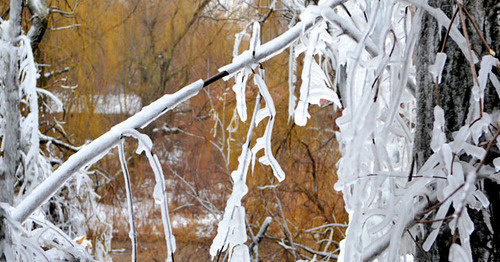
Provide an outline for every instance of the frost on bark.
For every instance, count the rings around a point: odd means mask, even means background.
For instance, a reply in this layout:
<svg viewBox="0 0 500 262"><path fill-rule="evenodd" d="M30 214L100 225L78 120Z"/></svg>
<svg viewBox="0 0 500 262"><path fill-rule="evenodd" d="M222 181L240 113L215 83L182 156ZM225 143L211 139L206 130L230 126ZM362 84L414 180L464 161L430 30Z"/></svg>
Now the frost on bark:
<svg viewBox="0 0 500 262"><path fill-rule="evenodd" d="M0 171L0 202L5 202L12 205L14 194L13 187L15 179L16 168L19 160L19 153L20 123L19 104L20 100L19 95L19 83L17 80L19 68L18 68L15 54L5 51L6 55L1 62L5 75L2 80L3 84L1 97L3 106L2 117L5 132L2 137L3 143L1 154L2 154L2 163ZM21 1L11 1L10 20L10 32L4 32L3 38L7 37L14 47L17 43L17 39L21 31L21 12L22 10ZM5 210L1 210L2 214L0 218L0 261L5 261L6 246L11 242L8 234L9 230L4 215Z"/></svg>
<svg viewBox="0 0 500 262"><path fill-rule="evenodd" d="M432 153L430 145L434 119L433 114L433 109L437 102L437 96L445 114L445 132L448 140L452 139L452 134L465 124L468 119L468 113L471 97L471 89L474 79L470 64L455 42L448 37L444 51L448 57L443 71L442 80L437 92L428 67L434 63L436 54L441 51L446 33L434 18L426 12L421 20L422 27L416 55L417 73L417 125L414 144L415 160L418 169ZM483 191L489 199L490 203L489 207L479 211L469 209L468 211L475 226L474 232L471 236L471 247L474 260L479 261L500 261L500 188L498 184L486 179L477 183L483 183ZM500 44L500 4L495 0L464 1L464 9L468 11L480 30L491 49L498 53ZM429 252L417 252L416 261L448 261L448 255L453 236L446 221L441 227L441 231L435 243ZM467 30L474 55L480 57L489 53L471 23L467 21ZM484 111L489 113L499 109L500 103L494 87L489 82L485 92ZM436 8L440 8L450 19L457 9L456 1L430 0L429 5ZM497 148L493 147L484 164L490 164L499 153ZM454 22L462 32L460 12L458 12ZM480 63L475 63L476 70L479 70ZM498 75L498 67L492 70ZM453 210L448 211L452 214Z"/></svg>
<svg viewBox="0 0 500 262"><path fill-rule="evenodd" d="M22 30L21 26L23 5L23 0L11 0L8 21L1 21L0 40L0 93L0 195L0 204L7 203L0 208L0 261L12 260L12 229L6 219L9 211L7 207L14 205L15 191L15 184L19 177L27 178L25 172L28 166L35 166L33 152L30 147L34 139L23 140L23 117L27 123L33 119L37 120L38 115L34 114L32 106L27 104L36 101L36 94L29 94L23 88L23 80L25 85L29 84L34 91L34 84L26 80L33 75L27 76L28 65L26 63L27 55L26 50L23 46L27 41L22 39ZM27 1L32 17L29 35L33 43L37 44L41 39L46 29L48 9L44 0L31 0ZM37 130L28 130L24 132L37 132ZM32 127L37 128L36 120ZM23 116L20 109L26 111ZM38 150L38 144L34 145ZM24 128L28 128L25 123Z"/></svg>
<svg viewBox="0 0 500 262"><path fill-rule="evenodd" d="M0 202L5 202L12 205L14 193L13 188L16 172L20 157L19 151L20 127L20 120L19 107L20 99L18 94L19 92L19 84L17 80L18 70L16 66L15 56L12 52L8 52L7 55L1 63L3 63L2 67L5 69L6 75L4 78L3 94L2 96L4 128L5 132L2 137L3 141L3 146L2 150L3 156L3 160L0 178Z"/></svg>
<svg viewBox="0 0 500 262"><path fill-rule="evenodd" d="M0 169L0 202L6 202L12 205L13 197L13 182L15 179L16 168L18 164L19 158L20 121L19 106L20 102L19 91L19 83L18 79L19 69L17 58L15 52L11 52L4 50L2 60L2 69L5 73L2 80L2 107L3 129L5 132L2 136L3 143L2 152L2 169ZM9 31L4 33L1 37L8 41L12 46L16 46L21 32L21 1L13 1L11 3Z"/></svg>
<svg viewBox="0 0 500 262"><path fill-rule="evenodd" d="M20 120L19 107L20 103L18 74L19 76L19 67L16 53L8 50L10 46L17 46L19 37L21 33L21 23L22 1L11 0L8 31L4 31L1 36L8 45L2 52L2 59L0 67L4 73L1 80L0 93L2 107L1 116L4 133L1 138L2 142L0 157L1 162L0 169L0 203L3 202L13 205L14 192L13 188L20 157L19 149L20 131ZM0 221L0 261L5 261L11 240L9 233L8 223L5 218L5 210L1 210Z"/></svg>

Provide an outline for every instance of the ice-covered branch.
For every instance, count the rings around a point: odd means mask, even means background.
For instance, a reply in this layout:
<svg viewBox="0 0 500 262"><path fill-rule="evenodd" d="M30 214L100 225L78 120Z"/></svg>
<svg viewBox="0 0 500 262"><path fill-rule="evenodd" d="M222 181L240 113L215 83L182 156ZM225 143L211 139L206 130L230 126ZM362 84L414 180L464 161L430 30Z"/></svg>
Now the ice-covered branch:
<svg viewBox="0 0 500 262"><path fill-rule="evenodd" d="M259 93L257 98L249 129L246 137L246 141L242 146L242 152L238 159L239 164L236 170L232 172L231 176L233 180L233 191L227 202L225 209L223 218L219 223L217 233L210 248L210 253L213 259L219 253L223 252L229 249L230 258L237 258L249 260L248 246L244 245L247 239L245 224L245 210L241 203L243 196L248 192L248 188L246 184L246 179L251 159L251 154L250 145L254 129L256 125L256 120L262 98Z"/></svg>
<svg viewBox="0 0 500 262"><path fill-rule="evenodd" d="M266 43L260 46L258 50L249 51L251 50L244 51L241 55L234 58L232 63L220 68L219 72L227 71L230 75L239 71L246 66L263 62L271 58L280 53L292 44L304 32L310 29L318 22L316 17L309 17L311 18L298 23L281 35ZM319 8L332 8L341 4L347 0L327 0L321 2Z"/></svg>
<svg viewBox="0 0 500 262"><path fill-rule="evenodd" d="M51 31L57 31L69 29L77 27L79 27L82 25L80 24L73 24L71 25L65 26L54 28L50 28Z"/></svg>
<svg viewBox="0 0 500 262"><path fill-rule="evenodd" d="M161 210L161 214L165 237L168 253L167 261L173 261L173 255L176 249L176 244L172 229L168 208L168 201L166 189L166 185L162 168L157 155L152 153L152 149L153 143L147 135L139 133L136 129L131 129L123 131L123 136L131 136L138 140L138 147L136 151L137 154L145 153L147 157L154 174L156 183L153 192L153 197L155 201L155 204L159 205Z"/></svg>
<svg viewBox="0 0 500 262"><path fill-rule="evenodd" d="M250 245L249 248L250 253L252 253L254 248L261 242L264 236L264 235L273 219L271 218L273 217L267 217L261 226L261 227L257 235L255 236Z"/></svg>
<svg viewBox="0 0 500 262"><path fill-rule="evenodd" d="M372 261L380 255L384 253L389 247L393 239L399 239L403 237L403 235L395 235L391 234L392 230L388 232L376 240L372 242L370 246L363 251L362 256L362 261ZM404 228L408 229L415 225L416 219L417 219L423 216L425 210L430 207L431 204L434 204L437 199L435 192L428 195L425 195L430 198L426 201L420 202L414 206L412 213L405 216L406 220L402 223ZM399 245L396 243L392 243L394 246ZM407 234L404 230L403 234Z"/></svg>
<svg viewBox="0 0 500 262"><path fill-rule="evenodd" d="M450 26L450 30L449 34L451 37L457 44L463 53L466 59L470 61L468 46L465 38L460 32L456 24L450 24L451 20L447 16L441 9L431 7L426 1L406 0L401 0L424 10L438 21L439 25L446 28ZM472 57L474 63L477 63L479 61L477 56L474 53Z"/></svg>
<svg viewBox="0 0 500 262"><path fill-rule="evenodd" d="M204 83L201 79L187 86L173 94L166 95L144 108L138 113L121 123L115 126L109 131L87 145L73 155L55 171L14 209L11 216L18 221L23 221L34 211L57 191L71 175L83 168L90 165L101 158L105 154L120 141L122 134L127 130L140 128L145 126L168 111L174 108L180 103L197 94L202 87Z"/></svg>
<svg viewBox="0 0 500 262"><path fill-rule="evenodd" d="M311 28L316 23L316 18L312 18L308 20L300 22L281 35L270 41L260 46L260 48L254 52L246 51L234 59L232 63L219 69L221 73L211 78L204 81L200 80L183 88L174 94L164 96L141 110L140 112L114 127L108 132L104 134L89 144L73 155L14 209L12 216L19 221L24 221L33 211L54 194L67 179L74 173L80 169L90 165L101 157L120 141L120 138L124 130L137 129L145 126L157 118L183 101L195 95L202 87L210 84L225 76L236 72L252 64L260 63L280 53L292 43L305 31ZM346 1L344 0L328 0L322 2L321 6L326 6L332 8Z"/></svg>
<svg viewBox="0 0 500 262"><path fill-rule="evenodd" d="M43 143L43 142L47 143L51 143L57 146L60 146L72 151L75 152L79 151L83 146L74 146L64 142L58 139L48 136L45 135L41 133L39 133L40 142Z"/></svg>
<svg viewBox="0 0 500 262"><path fill-rule="evenodd" d="M69 71L70 69L70 67L65 67L65 68L57 70L52 71L47 73L44 73L43 76L44 77L48 79L53 77L57 75L59 75Z"/></svg>
<svg viewBox="0 0 500 262"><path fill-rule="evenodd" d="M130 176L125 155L124 147L123 143L123 139L118 145L118 150L120 162L124 178L126 192L129 220L130 229L129 233L129 237L132 243L132 251L131 258L133 262L137 261L137 237L134 217L133 200L130 183Z"/></svg>

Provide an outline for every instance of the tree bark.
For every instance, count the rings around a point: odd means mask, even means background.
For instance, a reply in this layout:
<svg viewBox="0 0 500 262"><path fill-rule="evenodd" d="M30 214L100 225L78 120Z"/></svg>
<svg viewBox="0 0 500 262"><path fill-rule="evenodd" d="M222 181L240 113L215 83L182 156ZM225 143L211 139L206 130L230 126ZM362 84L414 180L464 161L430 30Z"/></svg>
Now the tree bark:
<svg viewBox="0 0 500 262"><path fill-rule="evenodd" d="M20 143L20 115L19 108L20 104L18 75L19 73L19 62L14 48L5 52L2 63L5 72L5 76L3 80L3 108L4 128L5 132L3 135L4 145L3 152L3 167L0 173L0 202L5 202L13 205L13 188L16 172L20 159L19 149ZM10 28L9 32L4 33L5 40L9 42L14 47L18 46L18 39L21 33L21 21L22 1L11 0L11 4L9 24L10 22Z"/></svg>
<svg viewBox="0 0 500 262"><path fill-rule="evenodd" d="M4 73L2 90L3 94L2 97L4 126L3 129L5 132L2 137L3 141L2 162L2 166L0 169L0 201L12 205L14 197L14 185L16 178L16 173L17 169L20 164L20 153L19 149L20 145L20 113L19 78L19 59L16 48L19 42L19 37L21 34L21 24L22 0L11 0L10 5L9 22L10 24L8 32L3 32L4 41L9 42L13 49L3 51L3 61L1 61ZM12 243L10 232L9 224L6 220L7 215L7 211L0 207L0 261L5 261L12 256L12 251L10 247Z"/></svg>
<svg viewBox="0 0 500 262"><path fill-rule="evenodd" d="M434 64L436 53L441 51L446 32L445 28L440 28L436 20L428 14L423 15L421 32L417 50L417 124L414 143L414 151L417 168L421 167L425 161L431 154L430 143L434 120L433 113L434 106L439 102L445 113L445 132L449 142L452 138L452 134L465 124L470 103L471 91L473 84L473 76L470 64L453 40L448 38L444 51L447 55L447 60L442 75L442 81L437 92L428 66ZM500 213L500 186L494 182L485 179L483 188L483 192L489 197L490 203L489 207L479 211L469 209L468 211L476 228L471 236L471 245L474 261L500 261ZM500 39L499 34L500 4L495 0L480 0L476 1L465 1L464 8L469 12L492 49L498 52ZM446 222L441 227L441 232L436 241L429 252L417 252L415 261L448 261L449 248L452 243L452 235ZM499 109L500 103L495 88L489 83L485 92L484 111L489 113ZM467 22L468 33L474 53L479 57L489 54L471 23ZM455 1L435 0L430 0L429 5L443 10L450 19L457 7ZM494 233L487 226L488 215L490 216ZM460 13L458 13L455 22L461 22ZM498 67L494 71L498 76ZM497 154L497 147L492 154ZM475 68L479 69L479 62ZM459 26L461 33L463 28Z"/></svg>

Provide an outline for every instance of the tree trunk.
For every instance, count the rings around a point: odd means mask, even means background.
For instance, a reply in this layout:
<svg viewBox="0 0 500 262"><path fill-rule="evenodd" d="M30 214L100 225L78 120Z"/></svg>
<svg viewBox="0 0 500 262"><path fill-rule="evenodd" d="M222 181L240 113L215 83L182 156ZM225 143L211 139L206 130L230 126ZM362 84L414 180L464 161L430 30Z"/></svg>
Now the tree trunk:
<svg viewBox="0 0 500 262"><path fill-rule="evenodd" d="M473 76L469 62L452 39L448 38L444 51L447 55L447 60L442 76L442 81L437 92L428 66L434 64L435 56L441 49L446 32L429 14L425 14L422 20L422 27L416 55L417 59L417 129L415 135L414 149L417 168L421 167L425 161L431 154L430 144L434 118L433 109L438 100L445 113L445 131L449 142L452 138L452 134L465 124L470 103ZM483 192L489 197L490 204L488 208L478 211L469 209L468 211L476 228L471 236L471 245L474 261L500 261L500 213L500 186L494 182L484 180ZM466 1L463 6L471 15L492 49L498 52L500 41L499 33L500 5L496 0L480 0L476 1ZM415 257L417 261L448 261L448 254L452 239L451 233L447 223L443 223L440 234L429 252L418 252ZM475 54L479 57L489 54L471 24L467 21L468 34ZM484 112L490 112L499 109L500 103L494 87L489 84L485 93ZM455 11L455 1L430 0L429 5L442 9L450 19ZM494 233L489 230L485 221L484 213L490 216ZM461 22L460 13L458 13L455 22ZM494 149L493 154L497 154L498 149ZM494 71L498 76L498 67ZM479 62L475 68L479 69Z"/></svg>
<svg viewBox="0 0 500 262"><path fill-rule="evenodd" d="M4 86L1 86L3 94L2 97L3 110L2 114L4 122L2 138L3 142L2 161L2 166L0 170L0 202L7 203L12 206L14 195L14 185L16 178L16 171L20 164L20 120L19 71L19 59L16 48L8 48L11 50L3 50L2 59L4 76L2 80ZM11 0L10 5L9 21L10 25L8 32L3 32L2 36L6 42L10 42L12 47L18 46L19 38L21 34L21 24L22 0ZM0 261L5 261L13 255L10 247L12 243L10 235L9 223L6 220L6 211L0 205L0 235Z"/></svg>

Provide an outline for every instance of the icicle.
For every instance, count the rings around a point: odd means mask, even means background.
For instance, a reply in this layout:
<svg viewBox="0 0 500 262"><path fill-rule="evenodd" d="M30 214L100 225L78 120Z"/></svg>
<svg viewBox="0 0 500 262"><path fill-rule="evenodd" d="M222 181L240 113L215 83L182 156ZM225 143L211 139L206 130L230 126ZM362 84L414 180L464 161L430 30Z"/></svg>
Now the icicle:
<svg viewBox="0 0 500 262"><path fill-rule="evenodd" d="M289 74L288 79L289 93L288 114L289 114L288 121L290 121L293 117L297 99L294 93L295 93L295 86L296 80L297 80L295 75L296 71L296 65L297 67L295 56L295 47L293 44L291 47L290 45L289 64Z"/></svg>
<svg viewBox="0 0 500 262"><path fill-rule="evenodd" d="M234 262L251 262L249 251L248 247L245 245L239 245L235 247L232 255L229 261Z"/></svg>
<svg viewBox="0 0 500 262"><path fill-rule="evenodd" d="M232 88L236 95L236 98L237 106L236 106L238 114L243 122L245 122L247 118L246 95L245 97L246 87L246 83L248 79L248 75L249 75L251 71L245 68L236 74L235 79L235 84Z"/></svg>
<svg viewBox="0 0 500 262"><path fill-rule="evenodd" d="M472 260L467 258L469 257L467 253L461 245L455 243L454 242L450 248L449 257L448 256L449 261L460 262L471 262Z"/></svg>
<svg viewBox="0 0 500 262"><path fill-rule="evenodd" d="M235 85L233 86L233 90L236 95L238 115L240 116L241 120L245 122L247 118L246 95L245 97L246 88L246 84L248 77L251 72L251 68L255 68L255 65L249 65L236 73L235 80ZM253 55L260 50L260 25L258 22L254 22L253 27L253 32L252 37L250 41L249 52ZM237 59L237 57L234 58Z"/></svg>
<svg viewBox="0 0 500 262"><path fill-rule="evenodd" d="M39 154L38 105L36 82L38 76L31 48L30 40L25 36L21 36L18 49L14 50L19 57L19 73L18 78L20 81L19 85L20 89L21 102L26 104L28 108L28 114L21 116L21 149L24 154L23 160L26 164L23 171L24 177L22 187L25 193L31 192L50 172L50 170L43 170L41 160Z"/></svg>
<svg viewBox="0 0 500 262"><path fill-rule="evenodd" d="M500 157L498 157L493 160L493 161L496 173L497 172L499 172L500 170Z"/></svg>
<svg viewBox="0 0 500 262"><path fill-rule="evenodd" d="M270 165L272 168L274 176L281 182L285 179L285 174L281 167L274 157L271 148L272 132L275 120L276 113L273 100L265 83L260 74L254 74L254 83L258 86L260 93L263 97L266 103L266 107L260 110L258 116L257 121L256 119L257 124L265 117L269 117L265 132L263 137L257 139L256 145L252 149L252 162L254 163L256 153L262 149L264 149L264 157L259 158L259 162L265 165ZM263 71L259 70L262 75Z"/></svg>
<svg viewBox="0 0 500 262"><path fill-rule="evenodd" d="M304 126L307 122L307 120L310 116L308 112L308 108L309 104L315 104L320 105L320 100L325 99L334 102L338 107L342 107L340 101L336 93L327 86L328 80L324 72L314 59L314 56L322 28L316 27L311 32L311 36L309 37L308 48L304 58L304 66L301 77L302 77L302 84L300 88L300 97L294 115L295 123L300 126Z"/></svg>
<svg viewBox="0 0 500 262"><path fill-rule="evenodd" d="M129 238L131 239L132 247L132 252L131 257L132 261L137 261L137 236L135 226L133 203L130 182L130 175L128 170L127 163L125 156L123 140L118 144L118 148L119 158L124 178L126 192L128 209L130 231L129 232Z"/></svg>
<svg viewBox="0 0 500 262"><path fill-rule="evenodd" d="M238 159L239 163L237 169L232 172L231 176L233 180L233 190L226 204L223 219L219 222L216 236L214 239L210 248L210 252L212 259L220 252L228 251L231 258L243 260L246 258L233 255L233 247L243 245L247 239L245 224L245 210L241 205L241 200L248 191L246 184L246 178L251 157L250 150L250 144L253 132L256 125L257 112L260 110L261 95L258 95L256 101L254 111L246 139L246 141L242 146L242 152ZM247 251L247 256L249 255Z"/></svg>
<svg viewBox="0 0 500 262"><path fill-rule="evenodd" d="M157 156L151 152L152 148L152 141L147 135L139 133L136 129L129 129L131 130L124 131L121 135L127 136L131 136L138 140L139 145L136 151L137 154L143 153L144 151L148 159L151 167L155 176L156 184L154 188L153 196L156 204L160 205L162 219L167 247L169 252L167 260L173 260L173 255L176 249L175 235L173 235L171 222L169 217L167 193L165 189L165 181L163 171L159 160Z"/></svg>
<svg viewBox="0 0 500 262"><path fill-rule="evenodd" d="M173 255L176 250L176 245L175 236L173 235L171 223L169 215L168 206L168 202L167 193L165 189L165 182L163 172L159 161L156 155L151 154L151 151L147 151L146 155L154 172L156 181L155 190L158 195L157 187L162 189L161 196L155 195L155 200L161 197L161 203L159 203L161 209L162 219L164 227L165 235L165 239L167 243L167 247L169 252L168 256L168 260L171 261L173 260Z"/></svg>
<svg viewBox="0 0 500 262"><path fill-rule="evenodd" d="M473 88L473 92L474 98L475 101L479 101L481 98L483 102L484 100L484 90L485 90L488 79L489 78L495 75L492 73L492 69L497 66L500 66L500 63L498 59L490 55L487 55L482 57L480 69L478 75L479 86L474 86L478 88ZM493 78L491 82L494 82Z"/></svg>
<svg viewBox="0 0 500 262"><path fill-rule="evenodd" d="M441 82L442 72L444 68L445 62L447 57L446 53L437 53L435 58L435 62L434 64L429 66L429 72L432 76L432 80L436 83L436 80L439 85Z"/></svg>
<svg viewBox="0 0 500 262"><path fill-rule="evenodd" d="M260 26L259 22L254 22L253 25L253 33L250 41L249 50L253 57L255 54L255 53L259 51L261 42L260 37Z"/></svg>
<svg viewBox="0 0 500 262"><path fill-rule="evenodd" d="M434 111L434 125L432 134L431 147L434 152L438 152L446 141L446 137L444 133L444 125L445 123L444 112L442 108L438 106L435 106Z"/></svg>

